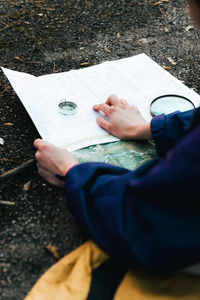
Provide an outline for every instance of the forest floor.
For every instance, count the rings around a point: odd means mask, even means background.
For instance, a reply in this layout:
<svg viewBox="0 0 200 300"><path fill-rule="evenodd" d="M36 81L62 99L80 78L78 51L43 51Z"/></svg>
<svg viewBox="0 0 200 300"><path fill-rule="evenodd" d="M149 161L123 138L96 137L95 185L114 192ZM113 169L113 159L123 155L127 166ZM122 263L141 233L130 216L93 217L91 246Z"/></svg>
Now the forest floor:
<svg viewBox="0 0 200 300"><path fill-rule="evenodd" d="M27 0L0 0L0 66L32 74L36 76L86 67L106 61L128 57L141 53L145 53L183 82L189 87L199 92L199 69L200 49L199 36L188 16L185 1L180 0L172 1L159 1L115 0L106 1L100 0ZM23 299L34 283L51 265L55 263L56 259L48 249L49 244L55 246L61 258L82 243L86 239L67 209L63 191L44 182L37 174L36 169L30 168L11 179L1 182L0 205L0 300L18 300ZM0 78L0 168L1 174L34 157L33 140L39 136L37 131L23 106L1 71Z"/></svg>

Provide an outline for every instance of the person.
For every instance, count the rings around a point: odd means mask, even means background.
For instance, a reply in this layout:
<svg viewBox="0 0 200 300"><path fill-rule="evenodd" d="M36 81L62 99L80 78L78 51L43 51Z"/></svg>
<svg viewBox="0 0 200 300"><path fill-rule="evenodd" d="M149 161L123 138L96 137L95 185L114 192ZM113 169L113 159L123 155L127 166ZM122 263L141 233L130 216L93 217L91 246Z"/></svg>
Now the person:
<svg viewBox="0 0 200 300"><path fill-rule="evenodd" d="M79 164L73 155L66 150L58 148L40 139L34 140L34 146L38 149L35 155L39 174L50 183L65 188L68 208L78 221L101 248L112 257L155 271L174 271L200 262L200 211L199 198L200 168L200 108L184 112L175 112L168 115L162 115L155 117L149 122L145 121L137 108L130 105L115 95L111 95L105 103L95 105L93 109L104 113L109 118L97 117L97 124L114 135L122 139L133 139L138 140L153 139L159 157L146 163L133 171L102 163L91 162ZM200 31L200 0L188 0L189 7L192 18Z"/></svg>

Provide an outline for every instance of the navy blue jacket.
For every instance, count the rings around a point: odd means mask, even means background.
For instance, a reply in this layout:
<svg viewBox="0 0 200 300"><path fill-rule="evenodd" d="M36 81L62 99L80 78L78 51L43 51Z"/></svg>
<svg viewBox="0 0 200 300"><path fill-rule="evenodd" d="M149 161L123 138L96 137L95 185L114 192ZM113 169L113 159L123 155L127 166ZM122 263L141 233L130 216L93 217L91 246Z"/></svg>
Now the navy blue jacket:
<svg viewBox="0 0 200 300"><path fill-rule="evenodd" d="M182 113L178 112L156 117L151 121L151 129L156 148L160 158L152 160L133 171L102 163L85 163L75 166L67 173L65 189L68 207L78 221L102 249L115 258L139 265L154 271L172 271L195 263L200 261L200 156L200 108Z"/></svg>

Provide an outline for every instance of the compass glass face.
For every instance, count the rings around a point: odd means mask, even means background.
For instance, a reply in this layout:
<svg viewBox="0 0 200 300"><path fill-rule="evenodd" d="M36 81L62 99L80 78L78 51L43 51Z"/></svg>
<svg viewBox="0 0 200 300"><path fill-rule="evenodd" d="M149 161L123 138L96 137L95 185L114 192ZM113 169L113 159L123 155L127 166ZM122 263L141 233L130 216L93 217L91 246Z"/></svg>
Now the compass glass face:
<svg viewBox="0 0 200 300"><path fill-rule="evenodd" d="M59 112L65 115L72 115L76 113L77 111L77 106L74 102L68 101L64 99L62 100L61 101L58 106Z"/></svg>

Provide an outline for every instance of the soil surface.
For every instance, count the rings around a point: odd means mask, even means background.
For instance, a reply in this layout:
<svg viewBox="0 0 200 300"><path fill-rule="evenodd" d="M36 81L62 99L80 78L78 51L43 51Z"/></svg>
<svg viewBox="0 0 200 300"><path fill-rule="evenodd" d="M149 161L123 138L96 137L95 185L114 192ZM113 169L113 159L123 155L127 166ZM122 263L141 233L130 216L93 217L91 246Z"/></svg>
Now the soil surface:
<svg viewBox="0 0 200 300"><path fill-rule="evenodd" d="M165 2L155 5L159 1L115 0L104 1L100 0L37 0L0 0L0 65L15 70L26 72L37 76L55 72L61 72L97 64L104 61L128 57L144 52L191 88L199 92L198 83L200 50L198 33L193 27L188 15L185 1L180 0ZM8 201L12 203L0 203L0 299L18 300L23 299L34 283L57 259L47 249L48 244L56 246L60 258L82 244L86 238L67 209L63 191L44 182L37 174L36 169L28 169L12 179L0 183L1 187L0 201ZM32 122L20 101L4 76L1 71L0 78L0 136L2 145L0 145L0 171L3 173L32 158L34 154L33 140L39 136ZM29 181L31 187L23 186Z"/></svg>

